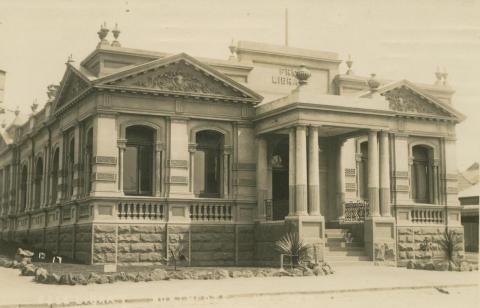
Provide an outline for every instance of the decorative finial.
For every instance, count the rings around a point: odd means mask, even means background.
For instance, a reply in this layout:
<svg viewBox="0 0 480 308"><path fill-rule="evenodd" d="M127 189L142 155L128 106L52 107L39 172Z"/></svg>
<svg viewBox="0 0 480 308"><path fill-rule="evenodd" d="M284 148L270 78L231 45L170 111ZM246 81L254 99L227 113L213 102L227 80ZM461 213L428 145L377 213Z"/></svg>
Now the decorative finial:
<svg viewBox="0 0 480 308"><path fill-rule="evenodd" d="M348 68L347 72L345 73L348 75L352 75L353 73L352 68L351 70L353 63L353 62L351 58L351 55L348 55L348 60L347 58L346 64Z"/></svg>
<svg viewBox="0 0 480 308"><path fill-rule="evenodd" d="M445 67L443 69L443 73L441 73L443 78L443 86L448 86L447 77L448 79L448 73Z"/></svg>
<svg viewBox="0 0 480 308"><path fill-rule="evenodd" d="M442 85L442 81L443 75L441 71L440 70L439 66L438 65L435 73L436 80L434 84L439 86Z"/></svg>
<svg viewBox="0 0 480 308"><path fill-rule="evenodd" d="M307 84L309 79L311 75L311 72L307 69L305 65L301 64L300 69L295 71L295 77L296 77L298 81L300 86Z"/></svg>
<svg viewBox="0 0 480 308"><path fill-rule="evenodd" d="M233 37L232 40L228 48L229 48L231 54L229 58L231 60L235 59L236 57L236 47Z"/></svg>
<svg viewBox="0 0 480 308"><path fill-rule="evenodd" d="M68 57L66 64L70 64L76 61L73 59L73 55L71 53Z"/></svg>
<svg viewBox="0 0 480 308"><path fill-rule="evenodd" d="M376 78L376 74L372 72L371 77L367 82L368 85L370 89L371 93L373 93L377 92L378 88L380 87L380 83Z"/></svg>
<svg viewBox="0 0 480 308"><path fill-rule="evenodd" d="M50 101L54 100L58 92L59 86L60 85L51 84L47 86L47 92L48 100Z"/></svg>
<svg viewBox="0 0 480 308"><path fill-rule="evenodd" d="M121 45L119 41L118 42L118 38L121 32L118 28L118 24L116 22L115 27L112 31L113 37L114 35L114 40L111 44L111 46L116 47L121 47Z"/></svg>
<svg viewBox="0 0 480 308"><path fill-rule="evenodd" d="M102 46L109 45L109 43L106 37L109 31L109 30L107 27L106 22L100 26L100 29L97 33L100 40L101 41L97 44L97 48L101 47Z"/></svg>
<svg viewBox="0 0 480 308"><path fill-rule="evenodd" d="M17 106L14 112L15 116L18 116L20 113L19 107Z"/></svg>
<svg viewBox="0 0 480 308"><path fill-rule="evenodd" d="M35 113L36 109L37 111L38 106L37 99L35 98L31 106L30 107L33 113Z"/></svg>

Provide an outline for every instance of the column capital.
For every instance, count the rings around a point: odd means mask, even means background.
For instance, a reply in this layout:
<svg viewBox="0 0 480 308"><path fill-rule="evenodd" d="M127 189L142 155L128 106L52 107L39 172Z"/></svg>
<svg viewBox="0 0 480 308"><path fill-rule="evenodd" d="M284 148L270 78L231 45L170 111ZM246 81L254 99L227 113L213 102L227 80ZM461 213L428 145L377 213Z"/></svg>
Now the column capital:
<svg viewBox="0 0 480 308"><path fill-rule="evenodd" d="M188 150L191 154L192 153L196 152L197 144L195 143L190 143L188 146Z"/></svg>
<svg viewBox="0 0 480 308"><path fill-rule="evenodd" d="M165 144L162 142L157 142L156 145L156 150L157 152L165 150Z"/></svg>
<svg viewBox="0 0 480 308"><path fill-rule="evenodd" d="M120 149L125 149L126 147L127 139L117 139L117 144Z"/></svg>

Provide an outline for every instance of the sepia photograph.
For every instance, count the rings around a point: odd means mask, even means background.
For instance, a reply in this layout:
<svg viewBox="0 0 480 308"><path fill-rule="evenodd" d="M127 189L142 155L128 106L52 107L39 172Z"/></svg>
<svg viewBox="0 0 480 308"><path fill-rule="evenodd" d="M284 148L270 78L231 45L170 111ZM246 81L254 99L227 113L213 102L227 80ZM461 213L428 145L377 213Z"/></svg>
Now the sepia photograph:
<svg viewBox="0 0 480 308"><path fill-rule="evenodd" d="M210 307L287 308L348 307L478 307L480 303L479 273L480 49L480 0L417 0L395 1L365 0L278 1L162 0L0 0L0 308L41 307Z"/></svg>

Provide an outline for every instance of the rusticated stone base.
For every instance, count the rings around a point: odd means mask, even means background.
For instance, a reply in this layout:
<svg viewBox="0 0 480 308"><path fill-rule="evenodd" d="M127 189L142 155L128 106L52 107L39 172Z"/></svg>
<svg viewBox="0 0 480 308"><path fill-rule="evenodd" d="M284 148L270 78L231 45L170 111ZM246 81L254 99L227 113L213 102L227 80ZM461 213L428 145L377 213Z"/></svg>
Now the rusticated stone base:
<svg viewBox="0 0 480 308"><path fill-rule="evenodd" d="M165 255L164 249L165 237L165 225L118 225L118 262L121 263L155 262L163 262Z"/></svg>
<svg viewBox="0 0 480 308"><path fill-rule="evenodd" d="M255 225L255 248L254 259L256 264L260 266L280 266L280 254L276 248L275 243L277 241L285 234L286 230L286 225L283 223L260 223Z"/></svg>
<svg viewBox="0 0 480 308"><path fill-rule="evenodd" d="M92 224L85 224L76 226L75 237L74 259L83 263L87 264L91 263L92 255Z"/></svg>
<svg viewBox="0 0 480 308"><path fill-rule="evenodd" d="M191 264L200 266L215 265L235 265L235 225L191 225Z"/></svg>
<svg viewBox="0 0 480 308"><path fill-rule="evenodd" d="M45 241L45 236L44 238L45 232L43 228L42 229L38 229L30 230L29 233L29 240L31 244L34 248L41 249L45 248L44 247Z"/></svg>
<svg viewBox="0 0 480 308"><path fill-rule="evenodd" d="M112 263L116 262L116 237L117 229L116 225L94 225L93 230L94 234L93 238L93 242L92 263Z"/></svg>
<svg viewBox="0 0 480 308"><path fill-rule="evenodd" d="M58 254L58 249L59 231L59 227L53 227L49 228L45 228L45 238L44 249L54 254Z"/></svg>
<svg viewBox="0 0 480 308"><path fill-rule="evenodd" d="M398 252L398 266L406 266L409 261L424 263L428 263L432 261L432 259L439 259L443 258L443 252L439 249L438 241L443 238L443 234L446 228L441 226L437 227L419 226L421 227L398 227L398 244L397 248ZM448 230L454 230L459 234L461 234L463 240L463 227L449 227Z"/></svg>
<svg viewBox="0 0 480 308"><path fill-rule="evenodd" d="M61 226L59 229L59 234L58 239L59 237L58 250L58 254L65 257L72 259L74 259L74 253L75 245L74 247L75 241L74 242L75 236L75 226L73 225L68 225L66 226Z"/></svg>

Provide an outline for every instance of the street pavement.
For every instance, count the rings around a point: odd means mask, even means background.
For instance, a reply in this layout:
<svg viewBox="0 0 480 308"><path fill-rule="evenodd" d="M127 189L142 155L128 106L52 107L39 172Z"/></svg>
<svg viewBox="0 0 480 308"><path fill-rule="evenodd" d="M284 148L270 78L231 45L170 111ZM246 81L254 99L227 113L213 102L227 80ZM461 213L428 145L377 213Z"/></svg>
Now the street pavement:
<svg viewBox="0 0 480 308"><path fill-rule="evenodd" d="M439 307L456 297L463 301L456 302L457 306L478 307L478 293L479 277L478 272L446 272L411 270L403 268L368 266L347 266L336 268L336 273L328 276L310 277L287 277L243 278L219 280L179 280L148 282L119 282L112 284L79 286L49 285L32 282L32 277L19 276L19 270L0 268L0 305L29 304L52 304L83 303L112 304L113 307L149 307L191 306L200 307L204 305L223 307L257 307L255 303L265 303L260 307L267 307L277 303L276 308L287 303L302 303L299 307L313 307L312 301L323 300L330 303L332 307L340 307L339 303L347 304L352 299L363 300L367 303L371 299L383 298L389 302L378 306L393 307L400 307L417 306L411 301L423 299L426 303L433 299L439 300L438 305L431 303L431 307ZM395 306L390 302L395 298L404 304ZM421 294L421 297L412 296L411 292Z"/></svg>

